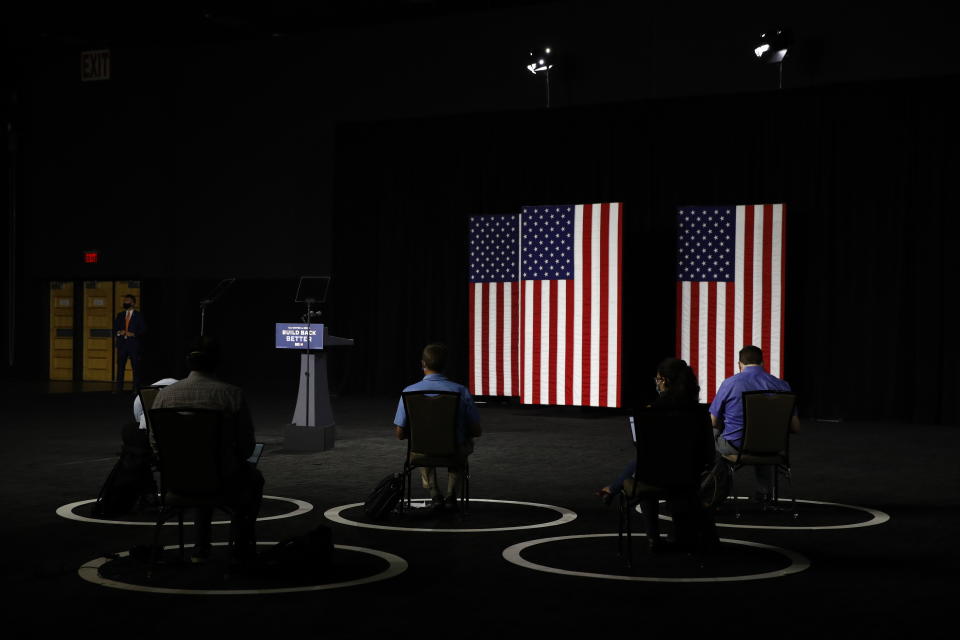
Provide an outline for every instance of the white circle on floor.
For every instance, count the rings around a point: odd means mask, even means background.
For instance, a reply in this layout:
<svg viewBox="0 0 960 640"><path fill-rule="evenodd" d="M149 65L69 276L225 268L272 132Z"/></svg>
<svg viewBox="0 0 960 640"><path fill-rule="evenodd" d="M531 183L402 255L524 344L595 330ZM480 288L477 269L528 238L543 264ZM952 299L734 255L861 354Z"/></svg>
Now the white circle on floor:
<svg viewBox="0 0 960 640"><path fill-rule="evenodd" d="M494 532L542 528L561 525L577 519L577 514L569 509L552 505L528 502L506 500L470 498L469 503L479 502L509 504L535 507L551 510L560 514L558 518L544 523L538 523L530 525L484 528L425 528L393 526L349 520L340 514L345 510L363 505L363 503L355 503L332 508L325 512L324 516L331 521L350 526L384 530L416 532L458 533ZM427 500L417 499L411 502L424 504Z"/></svg>
<svg viewBox="0 0 960 640"><path fill-rule="evenodd" d="M522 558L521 552L532 546L566 540L617 536L617 533L605 533L564 536L531 540L510 546L502 552L504 559L513 564L532 570L562 575L591 578L628 581L675 583L704 583L749 581L782 577L801 572L810 566L809 560L797 552L757 542L721 538L720 542L768 550L781 554L790 560L791 564L785 568L767 572L734 576L676 578L598 573L566 570L531 562Z"/></svg>
<svg viewBox="0 0 960 640"><path fill-rule="evenodd" d="M748 529L777 530L832 530L847 529L874 526L890 521L890 516L884 512L866 507L822 501L796 499L797 503L832 506L851 509L864 512L870 515L871 519L863 522L838 525L795 525L777 525L743 524L716 522L717 527ZM728 500L749 500L749 497L729 497ZM660 519L672 521L671 516L659 515ZM784 500L783 504L788 505L789 501ZM641 512L639 504L636 511Z"/></svg>
<svg viewBox="0 0 960 640"><path fill-rule="evenodd" d="M82 522L137 526L156 526L156 521L127 521L93 518L79 515L74 512L77 507L96 502L96 499L79 501L61 506L56 510L56 514L64 518ZM263 495L262 498L287 502L293 504L296 508L289 512L273 516L264 516L257 518L258 522L288 518L293 517L307 513L313 509L313 505L301 500L277 496ZM210 523L214 525L230 524L230 520L219 520ZM164 523L168 526L177 526L177 521ZM184 526L195 524L185 521Z"/></svg>
<svg viewBox="0 0 960 640"><path fill-rule="evenodd" d="M193 595L259 595L316 591L350 587L385 580L403 573L408 567L406 560L393 554L369 548L343 545L334 545L334 549L363 553L387 560L388 566L384 571L367 577L335 583L264 589L184 589L148 586L122 582L102 577L98 569L112 559L104 556L85 563L78 571L79 576L89 582L110 588L151 593ZM128 557L129 551L116 554L117 558ZM211 546L227 546L227 542L216 542ZM258 542L257 545L273 545L277 542ZM180 545L168 545L163 549L177 549Z"/></svg>

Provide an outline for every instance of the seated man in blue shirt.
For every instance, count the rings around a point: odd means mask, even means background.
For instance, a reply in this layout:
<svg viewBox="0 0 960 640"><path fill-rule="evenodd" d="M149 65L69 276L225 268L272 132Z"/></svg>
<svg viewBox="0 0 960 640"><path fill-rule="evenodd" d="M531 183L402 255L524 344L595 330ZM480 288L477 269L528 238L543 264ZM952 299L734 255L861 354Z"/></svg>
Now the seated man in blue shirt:
<svg viewBox="0 0 960 640"><path fill-rule="evenodd" d="M473 438L481 435L479 415L471 394L464 386L450 380L443 375L446 366L447 348L442 344L429 344L423 349L421 363L424 376L423 380L407 387L402 391L454 391L460 393L460 406L457 438L460 453L464 459L473 452ZM448 473L448 482L446 494L442 496L437 487L436 473L435 468L420 467L422 486L429 490L434 507L439 510L446 508L455 510L462 472L460 467L447 467ZM394 421L397 438L403 440L407 438L408 421L402 397L401 397ZM411 452L411 456L416 456L417 452Z"/></svg>
<svg viewBox="0 0 960 640"><path fill-rule="evenodd" d="M726 379L721 384L709 408L714 429L716 448L721 455L736 454L737 448L742 445L744 429L744 415L741 394L746 391L790 391L791 387L787 382L772 375L764 370L762 349L752 345L743 347L740 351L738 365L740 373ZM773 492L774 470L772 466L759 466L754 466L758 485L757 499L762 502L767 501ZM791 432L799 432L799 418L794 414L790 426Z"/></svg>

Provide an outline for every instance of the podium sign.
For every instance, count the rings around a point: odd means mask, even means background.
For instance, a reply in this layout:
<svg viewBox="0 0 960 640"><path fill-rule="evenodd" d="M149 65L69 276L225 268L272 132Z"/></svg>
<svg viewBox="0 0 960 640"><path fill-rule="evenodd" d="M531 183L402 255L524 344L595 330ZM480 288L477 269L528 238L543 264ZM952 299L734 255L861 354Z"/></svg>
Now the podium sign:
<svg viewBox="0 0 960 640"><path fill-rule="evenodd" d="M276 349L320 350L324 349L324 324L301 324L275 323L275 345Z"/></svg>

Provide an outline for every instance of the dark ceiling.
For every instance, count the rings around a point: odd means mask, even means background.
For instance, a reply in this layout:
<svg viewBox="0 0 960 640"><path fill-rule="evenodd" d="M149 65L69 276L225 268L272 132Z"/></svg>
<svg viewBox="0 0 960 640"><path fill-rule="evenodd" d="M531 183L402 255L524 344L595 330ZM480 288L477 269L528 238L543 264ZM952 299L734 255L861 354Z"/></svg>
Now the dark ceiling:
<svg viewBox="0 0 960 640"><path fill-rule="evenodd" d="M303 35L334 29L493 11L539 4L552 4L557 0L351 0L336 3L293 1L262 3L253 6L231 3L221 6L186 7L174 4L142 6L127 4L121 8L88 4L59 6L56 11L44 11L33 3L7 8L5 18L7 48L62 45L67 46L110 43L130 45L177 41L203 43Z"/></svg>

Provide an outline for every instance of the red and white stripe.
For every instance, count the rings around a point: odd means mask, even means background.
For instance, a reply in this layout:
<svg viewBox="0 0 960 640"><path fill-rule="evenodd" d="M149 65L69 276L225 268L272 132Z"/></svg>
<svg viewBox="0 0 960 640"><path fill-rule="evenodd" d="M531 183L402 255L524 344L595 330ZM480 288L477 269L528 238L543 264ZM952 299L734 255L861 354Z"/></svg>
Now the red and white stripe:
<svg viewBox="0 0 960 640"><path fill-rule="evenodd" d="M469 284L470 331L471 341L469 350L470 390L475 395L515 396L520 395L518 350L519 286L518 282L485 282Z"/></svg>
<svg viewBox="0 0 960 640"><path fill-rule="evenodd" d="M696 372L700 382L702 402L711 402L719 385L725 378L737 373L738 352L745 345L755 345L763 350L766 369L775 376L783 377L784 288L785 282L786 212L784 204L738 205L736 209L736 230L735 273L733 282L699 282L677 281L677 352Z"/></svg>
<svg viewBox="0 0 960 640"><path fill-rule="evenodd" d="M525 404L544 404L619 407L621 399L621 327L622 203L617 203L575 205L574 225L574 271L571 280L524 280L521 284L521 401Z"/></svg>

